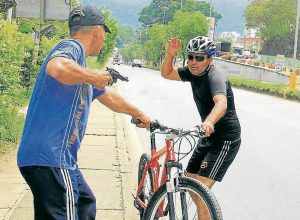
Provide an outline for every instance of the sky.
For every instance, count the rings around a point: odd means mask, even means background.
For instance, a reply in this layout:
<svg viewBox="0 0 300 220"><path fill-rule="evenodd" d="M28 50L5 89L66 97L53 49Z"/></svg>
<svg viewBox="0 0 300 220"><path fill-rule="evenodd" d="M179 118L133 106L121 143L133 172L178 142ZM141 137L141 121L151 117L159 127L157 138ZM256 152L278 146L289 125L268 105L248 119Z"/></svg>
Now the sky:
<svg viewBox="0 0 300 220"><path fill-rule="evenodd" d="M229 32L233 31L241 33L243 35L245 21L243 15L245 8L248 4L248 0L212 0L212 3L216 11L222 14L222 18L218 23L216 28L217 34L216 32L217 35L222 32L225 31L229 31Z"/></svg>
<svg viewBox="0 0 300 220"><path fill-rule="evenodd" d="M235 31L243 34L244 26L244 20L243 13L246 6L249 0L207 0L207 2L212 2L213 6L217 12L221 13L223 17L218 23L216 29L217 35L224 31ZM144 6L150 4L151 0L78 0L82 3L87 4L92 4L98 6L104 5L106 9L111 10L112 12L112 16L117 18L122 26L123 25L138 26L138 14Z"/></svg>

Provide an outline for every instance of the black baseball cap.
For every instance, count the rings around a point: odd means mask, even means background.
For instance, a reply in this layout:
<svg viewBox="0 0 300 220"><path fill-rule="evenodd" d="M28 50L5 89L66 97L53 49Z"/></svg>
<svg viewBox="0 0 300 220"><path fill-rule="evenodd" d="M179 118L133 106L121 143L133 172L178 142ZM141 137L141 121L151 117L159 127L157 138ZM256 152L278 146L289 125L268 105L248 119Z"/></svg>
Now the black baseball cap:
<svg viewBox="0 0 300 220"><path fill-rule="evenodd" d="M111 33L110 29L106 26L105 21L103 14L100 9L96 8L95 6L87 5L82 5L80 6L75 8L70 12L68 21L69 27L75 26L77 25L84 26L103 25L106 32Z"/></svg>

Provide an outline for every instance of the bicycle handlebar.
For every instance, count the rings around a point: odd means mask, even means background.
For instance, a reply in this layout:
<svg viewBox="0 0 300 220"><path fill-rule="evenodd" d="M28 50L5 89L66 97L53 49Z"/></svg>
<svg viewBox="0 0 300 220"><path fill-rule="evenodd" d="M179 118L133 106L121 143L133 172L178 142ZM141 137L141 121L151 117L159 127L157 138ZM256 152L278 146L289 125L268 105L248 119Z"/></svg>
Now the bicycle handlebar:
<svg viewBox="0 0 300 220"><path fill-rule="evenodd" d="M167 134L185 135L190 135L198 137L204 137L205 133L205 131L199 126L195 126L197 127L187 130L171 128L161 124L161 123L156 120L155 120L151 122L150 127L150 132L154 132L155 130L159 130L164 133ZM133 119L132 118L131 123L138 125L137 124L143 123L138 119Z"/></svg>

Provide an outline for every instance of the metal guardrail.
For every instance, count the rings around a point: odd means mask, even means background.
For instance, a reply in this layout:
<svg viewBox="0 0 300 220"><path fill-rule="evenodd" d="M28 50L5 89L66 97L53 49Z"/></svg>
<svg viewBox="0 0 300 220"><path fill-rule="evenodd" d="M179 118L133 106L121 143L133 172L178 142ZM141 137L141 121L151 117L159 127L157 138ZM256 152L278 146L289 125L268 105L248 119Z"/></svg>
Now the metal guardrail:
<svg viewBox="0 0 300 220"><path fill-rule="evenodd" d="M228 76L233 76L242 78L253 79L267 82L276 83L288 83L289 81L289 75L288 75L268 69L261 67L238 63L218 58L214 58L214 62L216 66L223 70Z"/></svg>

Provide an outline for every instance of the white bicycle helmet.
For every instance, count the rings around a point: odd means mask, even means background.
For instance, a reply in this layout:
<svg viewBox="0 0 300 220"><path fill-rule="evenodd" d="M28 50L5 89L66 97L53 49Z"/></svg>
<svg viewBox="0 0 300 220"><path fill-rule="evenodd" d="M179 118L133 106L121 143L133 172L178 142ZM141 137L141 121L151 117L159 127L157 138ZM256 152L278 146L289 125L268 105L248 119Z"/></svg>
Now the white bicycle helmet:
<svg viewBox="0 0 300 220"><path fill-rule="evenodd" d="M215 55L217 50L216 47L215 43L212 40L205 36L198 36L192 39L191 39L187 45L186 52L189 53L204 53L208 55L209 56L213 56Z"/></svg>

